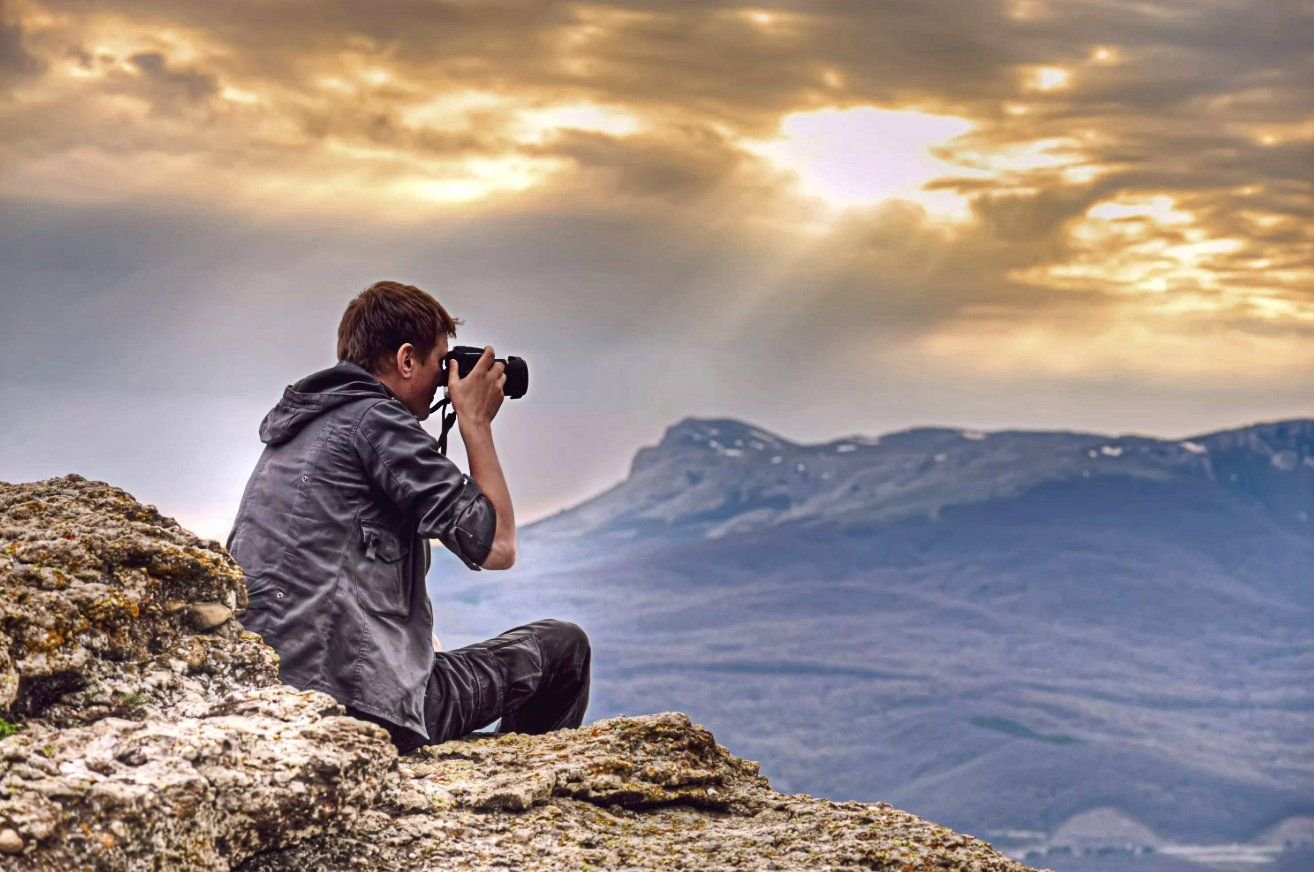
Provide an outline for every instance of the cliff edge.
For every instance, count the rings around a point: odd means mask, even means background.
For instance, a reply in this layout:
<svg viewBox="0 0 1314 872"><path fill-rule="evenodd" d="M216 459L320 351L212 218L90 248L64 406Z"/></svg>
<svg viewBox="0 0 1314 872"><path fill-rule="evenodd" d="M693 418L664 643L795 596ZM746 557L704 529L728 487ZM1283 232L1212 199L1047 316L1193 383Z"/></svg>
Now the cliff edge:
<svg viewBox="0 0 1314 872"><path fill-rule="evenodd" d="M0 485L0 867L18 870L129 869L536 869L587 868L1028 870L985 843L884 804L843 803L772 791L754 762L735 757L707 731L679 712L615 718L541 736L464 737L399 758L380 727L352 718L329 696L280 684L275 653L239 624L247 600L241 570L218 542L201 539L114 486L70 475L35 483Z"/></svg>

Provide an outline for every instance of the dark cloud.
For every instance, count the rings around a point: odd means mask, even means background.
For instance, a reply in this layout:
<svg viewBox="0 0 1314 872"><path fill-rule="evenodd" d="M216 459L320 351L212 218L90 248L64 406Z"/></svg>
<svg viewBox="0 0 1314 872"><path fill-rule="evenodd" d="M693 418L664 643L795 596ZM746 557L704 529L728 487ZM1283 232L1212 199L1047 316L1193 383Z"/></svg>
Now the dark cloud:
<svg viewBox="0 0 1314 872"><path fill-rule="evenodd" d="M20 81L40 75L45 69L45 63L27 51L24 45L24 32L20 25L3 20L4 12L3 5L0 5L0 87L8 87Z"/></svg>
<svg viewBox="0 0 1314 872"><path fill-rule="evenodd" d="M570 157L589 177L604 179L605 188L621 196L648 196L686 203L696 200L715 190L728 177L752 159L722 136L703 127L688 125L666 129L652 134L628 136L623 139L587 131L569 130L546 145L525 150L530 153Z"/></svg>
<svg viewBox="0 0 1314 872"><path fill-rule="evenodd" d="M129 61L143 76L168 91L177 93L185 99L194 102L202 101L216 93L219 89L216 76L187 69L171 68L162 52L141 52L130 56Z"/></svg>

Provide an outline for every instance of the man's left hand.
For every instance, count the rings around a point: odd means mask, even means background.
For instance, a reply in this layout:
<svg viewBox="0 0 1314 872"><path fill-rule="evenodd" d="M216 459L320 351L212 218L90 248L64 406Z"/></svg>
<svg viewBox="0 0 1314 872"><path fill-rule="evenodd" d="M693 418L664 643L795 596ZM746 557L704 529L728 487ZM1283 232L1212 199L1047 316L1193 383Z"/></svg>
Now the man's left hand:
<svg viewBox="0 0 1314 872"><path fill-rule="evenodd" d="M440 641L435 633L432 637L433 649L436 654L442 650Z"/></svg>

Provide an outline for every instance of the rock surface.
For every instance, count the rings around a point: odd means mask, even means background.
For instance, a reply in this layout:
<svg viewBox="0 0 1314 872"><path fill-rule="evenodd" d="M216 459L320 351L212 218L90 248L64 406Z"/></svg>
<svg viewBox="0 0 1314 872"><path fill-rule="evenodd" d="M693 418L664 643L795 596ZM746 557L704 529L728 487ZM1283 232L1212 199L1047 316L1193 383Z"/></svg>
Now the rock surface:
<svg viewBox="0 0 1314 872"><path fill-rule="evenodd" d="M844 803L773 792L755 763L732 756L709 732L678 713L616 718L541 736L466 737L398 758L383 729L351 718L324 693L298 691L277 681L277 655L239 625L246 598L241 571L218 543L198 538L118 488L72 475L31 484L0 484L0 768L0 864L5 869L293 869L842 868L1026 870L982 842L883 804Z"/></svg>

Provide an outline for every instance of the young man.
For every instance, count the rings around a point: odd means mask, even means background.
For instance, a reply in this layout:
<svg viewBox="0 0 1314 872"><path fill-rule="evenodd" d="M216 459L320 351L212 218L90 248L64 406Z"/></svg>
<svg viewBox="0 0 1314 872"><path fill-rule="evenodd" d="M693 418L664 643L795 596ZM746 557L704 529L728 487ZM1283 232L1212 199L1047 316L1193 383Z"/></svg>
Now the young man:
<svg viewBox="0 0 1314 872"><path fill-rule="evenodd" d="M250 602L241 622L280 653L280 677L295 688L323 690L345 705L351 715L384 725L400 752L458 737L500 718L499 732L537 733L581 725L588 700L591 652L586 635L576 624L549 619L514 628L495 638L452 651L438 651L425 579L430 563L429 539L437 538L471 570L510 568L515 562L516 534L512 504L493 443L491 424L503 401L504 370L488 346L473 371L461 379L455 361L444 362L458 323L434 298L416 287L384 281L370 286L349 304L338 329L337 363L290 386L259 427L264 448L246 488L226 547L245 573ZM469 477L439 451L437 441L420 424L428 415L444 371L471 468Z"/></svg>

